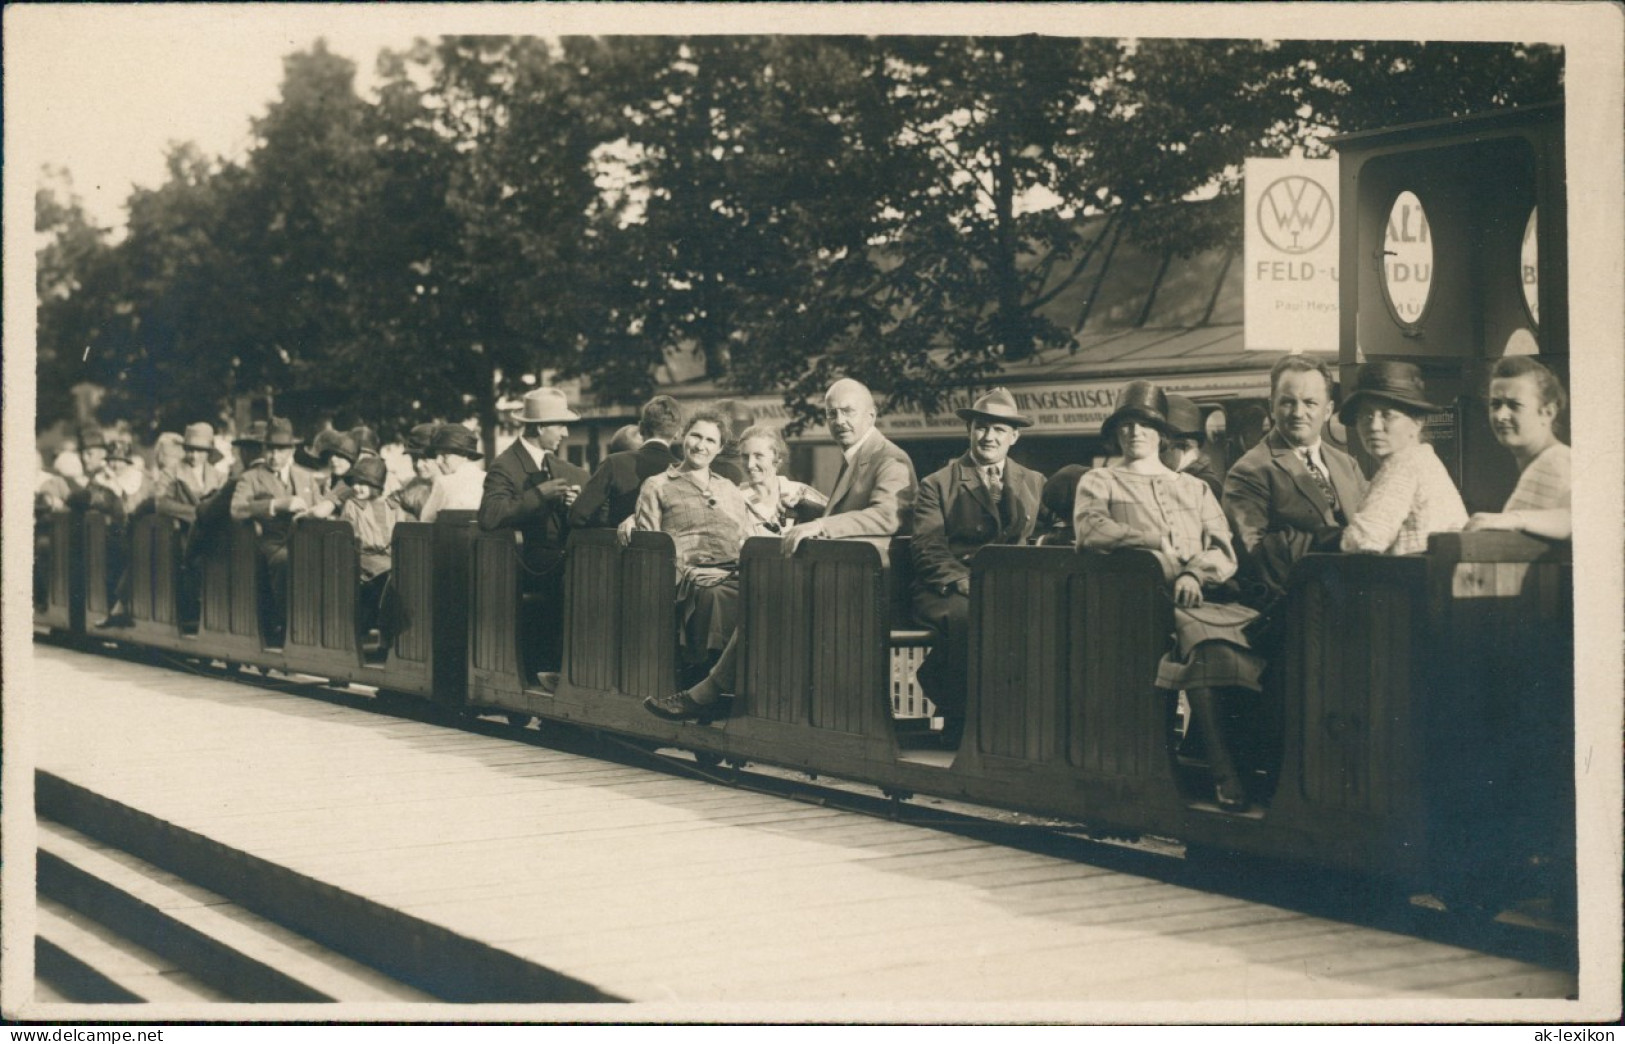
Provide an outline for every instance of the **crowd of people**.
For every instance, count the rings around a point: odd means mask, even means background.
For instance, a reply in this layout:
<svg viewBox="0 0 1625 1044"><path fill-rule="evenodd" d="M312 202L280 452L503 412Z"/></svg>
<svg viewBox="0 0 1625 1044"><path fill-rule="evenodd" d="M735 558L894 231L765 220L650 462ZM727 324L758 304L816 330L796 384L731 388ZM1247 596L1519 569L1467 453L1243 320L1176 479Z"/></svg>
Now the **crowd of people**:
<svg viewBox="0 0 1625 1044"><path fill-rule="evenodd" d="M1268 430L1221 476L1201 451L1206 433L1198 405L1144 380L1126 385L1101 430L1112 456L1101 466L1068 465L1049 478L1010 459L1010 451L1033 424L1005 389L993 389L959 412L968 436L965 452L921 480L907 454L877 430L875 397L858 380L838 379L825 394L822 417L844 460L828 495L783 473L789 455L782 435L731 403L686 412L674 398L658 394L642 407L637 425L616 433L613 451L590 474L558 453L577 414L557 388L531 390L513 415L519 436L486 467L477 434L462 424L419 424L404 439L412 475L391 475L371 429L323 430L301 445L287 419L257 422L232 439L229 463L210 424L159 437L150 474L127 440L87 428L66 463L45 473L36 492L36 510L95 509L117 528L145 510L186 523L181 589L182 627L196 627L202 556L231 522L253 521L263 568L261 600L268 644L279 645L286 616L288 540L297 518L339 518L350 524L358 550L362 626L374 651L388 644L392 531L398 521L473 517L484 530L516 530L524 670L546 689L559 684L566 538L573 529L614 529L625 544L637 530L667 532L676 547L680 688L644 702L649 713L673 721L708 721L726 715L736 683L740 551L750 536L775 536L787 556L808 539L867 540L886 552L893 537L908 534L914 622L937 635L917 678L944 721L943 743L957 744L966 713L970 559L987 544L1059 544L1087 552L1141 549L1162 564L1176 623L1154 684L1188 706L1186 740L1201 743L1218 807L1239 812L1255 800L1235 753L1235 730L1258 693L1285 626L1286 593L1294 565L1307 553L1424 553L1431 533L1498 528L1563 541L1571 535L1569 450L1554 430L1567 402L1558 379L1533 358L1508 356L1494 366L1487 391L1489 422L1519 470L1518 486L1501 511L1469 515L1444 465L1424 437L1427 417L1444 409L1430 401L1419 368L1397 360L1366 363L1339 407L1327 366L1308 356L1286 356L1271 369ZM107 627L128 622L126 581L110 539ZM1352 456L1323 438L1334 411L1377 464L1369 479Z"/></svg>

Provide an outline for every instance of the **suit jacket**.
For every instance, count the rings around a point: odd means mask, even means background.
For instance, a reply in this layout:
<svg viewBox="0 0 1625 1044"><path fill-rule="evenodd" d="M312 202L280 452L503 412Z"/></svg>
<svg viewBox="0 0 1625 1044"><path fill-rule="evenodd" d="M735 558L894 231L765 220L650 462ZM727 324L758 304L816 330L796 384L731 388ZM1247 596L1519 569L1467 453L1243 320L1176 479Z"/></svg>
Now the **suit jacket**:
<svg viewBox="0 0 1625 1044"><path fill-rule="evenodd" d="M568 513L571 527L588 528L615 527L634 513L642 483L650 476L663 473L679 459L670 446L660 442L647 442L638 449L610 454L593 473Z"/></svg>
<svg viewBox="0 0 1625 1044"><path fill-rule="evenodd" d="M569 520L562 495L546 496L535 487L553 478L563 479L572 484L585 484L590 477L586 471L551 453L546 454L544 466L539 469L520 440L515 440L492 464L486 475L478 517L480 529L490 531L505 528L516 528L524 538L523 561L533 569L551 568L560 562L569 530Z"/></svg>
<svg viewBox="0 0 1625 1044"><path fill-rule="evenodd" d="M1335 537L1343 527L1316 481L1294 449L1274 430L1239 459L1227 475L1222 502L1233 531L1242 568L1243 587L1254 604L1267 603L1285 592L1293 564L1310 550L1336 550ZM1368 484L1356 462L1347 454L1322 442L1320 449L1345 520L1360 506Z"/></svg>
<svg viewBox="0 0 1625 1044"><path fill-rule="evenodd" d="M993 507L990 493L979 474L978 467L968 453L921 481L914 512L911 551L914 568L914 590L941 593L956 582L971 575L967 564L976 551L987 544L1023 544L1033 534L1045 477L1010 460L1005 462L1003 492L998 508Z"/></svg>
<svg viewBox="0 0 1625 1044"><path fill-rule="evenodd" d="M844 467L832 492L822 520L822 536L839 539L861 538L873 543L885 556L891 536L909 533L917 485L913 464L907 454L877 431L872 431L849 464Z"/></svg>
<svg viewBox="0 0 1625 1044"><path fill-rule="evenodd" d="M288 512L289 501L295 494L293 484L284 482L271 468L268 460L263 459L256 462L242 474L232 493L230 513L232 519L238 521L253 519L258 523L260 553L270 556L285 546L291 533L292 516Z"/></svg>
<svg viewBox="0 0 1625 1044"><path fill-rule="evenodd" d="M179 519L189 523L195 522L199 505L222 485L221 476L210 466L206 464L198 471L186 466L178 467L170 477L167 485L157 498L156 509L159 514Z"/></svg>
<svg viewBox="0 0 1625 1044"><path fill-rule="evenodd" d="M324 499L328 499L333 483L330 473L316 471L302 466L297 461L291 465L290 472L294 493L304 501L307 509L313 508Z"/></svg>

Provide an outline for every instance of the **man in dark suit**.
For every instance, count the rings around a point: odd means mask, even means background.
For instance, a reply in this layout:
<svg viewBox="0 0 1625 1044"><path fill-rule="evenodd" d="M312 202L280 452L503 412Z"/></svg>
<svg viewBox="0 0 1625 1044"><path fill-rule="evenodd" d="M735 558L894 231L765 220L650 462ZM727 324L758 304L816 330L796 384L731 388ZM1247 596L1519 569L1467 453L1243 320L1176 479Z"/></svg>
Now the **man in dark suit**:
<svg viewBox="0 0 1625 1044"><path fill-rule="evenodd" d="M539 388L526 395L516 419L522 426L520 437L493 461L485 479L478 520L481 530L516 529L523 539L519 558L522 592L527 595L519 623L527 674L556 672L562 661L564 550L569 528L568 511L588 478L588 473L556 454L568 433L567 423L580 417L569 409L565 393L555 388ZM544 687L555 680L543 676Z"/></svg>
<svg viewBox="0 0 1625 1044"><path fill-rule="evenodd" d="M1337 551L1342 529L1365 495L1368 483L1352 457L1322 440L1322 433L1333 408L1330 375L1323 362L1297 355L1282 358L1271 370L1272 430L1237 461L1226 477L1223 501L1240 552L1244 600L1266 613L1285 595L1294 563L1311 551Z"/></svg>
<svg viewBox="0 0 1625 1044"><path fill-rule="evenodd" d="M1031 421L1019 413L1011 393L998 387L956 413L968 423L969 451L922 481L915 509L911 553L913 564L912 608L917 622L936 631L939 638L916 674L922 689L944 719L943 739L956 744L963 728L968 675L970 558L987 544L1023 544L1032 536L1045 477L1008 459L1008 452Z"/></svg>
<svg viewBox="0 0 1625 1044"><path fill-rule="evenodd" d="M679 459L671 446L682 434L683 415L680 405L671 396L657 395L642 407L637 429L644 441L638 449L609 454L593 473L571 508L569 518L572 528L616 527L633 514L642 483L651 476L662 473Z"/></svg>
<svg viewBox="0 0 1625 1044"><path fill-rule="evenodd" d="M831 435L842 449L845 462L822 518L792 526L781 535L781 551L789 557L803 540L811 538L862 539L875 544L885 556L891 536L909 531L917 485L911 458L874 428L877 411L871 394L865 386L852 379L837 380L825 395L824 414ZM646 698L645 708L657 716L672 721L705 721L719 715L721 695L735 691L737 633L729 641L708 676L692 688L664 696Z"/></svg>
<svg viewBox="0 0 1625 1044"><path fill-rule="evenodd" d="M263 568L264 583L259 587L262 630L267 646L282 646L287 618L288 544L291 537L293 519L308 512L312 506L299 491L295 480L293 458L296 444L291 423L283 418L273 418L268 422L265 439L266 455L247 468L233 489L230 504L230 518L237 522L254 520L258 532L257 549Z"/></svg>

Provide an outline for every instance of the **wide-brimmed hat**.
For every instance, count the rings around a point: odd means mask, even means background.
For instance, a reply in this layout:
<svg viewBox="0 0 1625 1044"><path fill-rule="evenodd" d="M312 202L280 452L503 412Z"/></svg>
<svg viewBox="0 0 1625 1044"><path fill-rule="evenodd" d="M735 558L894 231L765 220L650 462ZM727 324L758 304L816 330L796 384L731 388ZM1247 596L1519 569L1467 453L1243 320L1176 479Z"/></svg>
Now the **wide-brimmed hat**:
<svg viewBox="0 0 1625 1044"><path fill-rule="evenodd" d="M78 439L79 452L94 448L107 448L107 440L103 431L98 427L86 427L80 431Z"/></svg>
<svg viewBox="0 0 1625 1044"><path fill-rule="evenodd" d="M483 458L479 445L478 435L461 424L447 424L440 426L435 432L430 446L434 454L451 453L460 455L473 459Z"/></svg>
<svg viewBox="0 0 1625 1044"><path fill-rule="evenodd" d="M364 453L375 454L379 452L380 444L376 432L370 427L363 425L357 425L347 433L348 437L354 441L359 455Z"/></svg>
<svg viewBox="0 0 1625 1044"><path fill-rule="evenodd" d="M285 418L273 418L267 423L265 438L265 444L270 447L292 447L297 445L297 441L294 435L291 421Z"/></svg>
<svg viewBox="0 0 1625 1044"><path fill-rule="evenodd" d="M340 450L344 436L339 432L329 428L317 433L311 442L310 447L311 454L318 459L328 459ZM353 461L354 455L352 451L348 459Z"/></svg>
<svg viewBox="0 0 1625 1044"><path fill-rule="evenodd" d="M1020 413L1010 392L1001 387L995 388L976 399L970 407L958 409L956 413L961 419L969 421L976 417L984 417L1019 428L1029 426L1034 422Z"/></svg>
<svg viewBox="0 0 1625 1044"><path fill-rule="evenodd" d="M1445 407L1436 406L1426 398L1424 382L1419 367L1412 363L1386 360L1380 360L1363 365L1356 378L1355 388L1344 401L1339 410L1338 417L1345 426L1353 424L1361 403L1369 401L1391 403L1413 412L1426 414L1444 412Z"/></svg>
<svg viewBox="0 0 1625 1044"><path fill-rule="evenodd" d="M257 445L263 445L266 438L266 422L259 420L250 423L246 430L235 437L232 441L234 445L244 444Z"/></svg>
<svg viewBox="0 0 1625 1044"><path fill-rule="evenodd" d="M514 413L513 420L523 424L556 424L579 420L579 416L569 409L567 396L561 389L543 387L533 390L524 396L519 410Z"/></svg>
<svg viewBox="0 0 1625 1044"><path fill-rule="evenodd" d="M1184 396L1170 393L1166 397L1168 405L1168 422L1173 433L1179 437L1206 440L1206 430L1201 409L1195 402Z"/></svg>
<svg viewBox="0 0 1625 1044"><path fill-rule="evenodd" d="M382 458L375 455L369 455L358 460L343 480L353 485L358 484L370 486L380 491L384 488L388 468Z"/></svg>
<svg viewBox="0 0 1625 1044"><path fill-rule="evenodd" d="M405 440L405 452L412 457L427 457L433 455L432 442L439 425L429 422L415 425L410 430Z"/></svg>
<svg viewBox="0 0 1625 1044"><path fill-rule="evenodd" d="M1114 440L1117 427L1120 423L1130 420L1150 426L1165 434L1172 434L1174 429L1170 426L1168 396L1153 382L1140 380L1129 383L1119 393L1114 411L1103 423L1101 429L1102 437L1109 441Z"/></svg>
<svg viewBox="0 0 1625 1044"><path fill-rule="evenodd" d="M199 422L186 426L182 440L182 448L188 450L208 450L210 463L218 462L223 455L215 443L214 438L215 434L212 425L206 422Z"/></svg>

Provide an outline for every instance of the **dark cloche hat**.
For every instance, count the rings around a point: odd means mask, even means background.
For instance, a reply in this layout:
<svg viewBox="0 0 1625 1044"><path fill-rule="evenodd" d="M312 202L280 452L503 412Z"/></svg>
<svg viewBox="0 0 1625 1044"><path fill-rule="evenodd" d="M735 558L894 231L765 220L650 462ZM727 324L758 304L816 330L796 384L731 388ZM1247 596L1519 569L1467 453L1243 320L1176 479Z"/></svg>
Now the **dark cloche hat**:
<svg viewBox="0 0 1625 1044"><path fill-rule="evenodd" d="M970 407L960 409L955 412L961 419L969 421L977 417L984 417L1019 428L1029 426L1034 422L1021 414L1011 393L1003 387L993 389L976 399Z"/></svg>
<svg viewBox="0 0 1625 1044"><path fill-rule="evenodd" d="M266 438L266 423L260 419L251 423L246 430L233 439L233 445L243 444L260 445L264 443Z"/></svg>
<svg viewBox="0 0 1625 1044"><path fill-rule="evenodd" d="M107 456L110 461L131 462L133 449L130 439L122 437L117 437L107 442Z"/></svg>
<svg viewBox="0 0 1625 1044"><path fill-rule="evenodd" d="M102 429L97 426L87 426L80 431L78 439L80 452L94 448L107 448L107 440Z"/></svg>
<svg viewBox="0 0 1625 1044"><path fill-rule="evenodd" d="M297 441L294 435L291 421L285 418L272 418L267 425L265 440L266 445L272 447L292 447L297 445Z"/></svg>
<svg viewBox="0 0 1625 1044"><path fill-rule="evenodd" d="M437 454L452 453L475 459L483 457L476 434L460 424L444 424L436 430L431 445L432 451Z"/></svg>
<svg viewBox="0 0 1625 1044"><path fill-rule="evenodd" d="M356 440L349 434L339 434L331 450L332 456L341 457L350 462L352 465L356 463L360 453Z"/></svg>
<svg viewBox="0 0 1625 1044"><path fill-rule="evenodd" d="M1168 420L1173 433L1183 438L1193 438L1205 440L1206 432L1203 415L1199 406L1187 397L1171 393L1167 395L1168 409Z"/></svg>
<svg viewBox="0 0 1625 1044"><path fill-rule="evenodd" d="M319 459L329 457L338 451L341 447L343 434L332 429L326 429L317 433L311 442L311 454ZM349 459L354 460L353 453Z"/></svg>
<svg viewBox="0 0 1625 1044"><path fill-rule="evenodd" d="M1445 408L1433 404L1426 398L1424 382L1419 367L1412 363L1387 360L1380 360L1364 364L1358 373L1354 389L1341 405L1338 416L1345 426L1353 424L1361 403L1368 401L1391 403L1411 412L1423 414L1443 412Z"/></svg>
<svg viewBox="0 0 1625 1044"><path fill-rule="evenodd" d="M382 458L375 455L369 455L358 460L345 478L352 484L364 484L381 491L384 487L388 469Z"/></svg>
<svg viewBox="0 0 1625 1044"><path fill-rule="evenodd" d="M1168 419L1169 408L1167 395L1151 381L1137 380L1126 385L1119 393L1115 410L1103 422L1101 430L1102 437L1109 441L1115 440L1117 426L1121 423L1130 420L1148 425L1165 434L1171 434L1173 430Z"/></svg>
<svg viewBox="0 0 1625 1044"><path fill-rule="evenodd" d="M356 444L358 455L365 453L374 454L379 453L380 444L376 432L370 427L363 425L358 425L350 430L347 434Z"/></svg>
<svg viewBox="0 0 1625 1044"><path fill-rule="evenodd" d="M408 455L414 457L425 457L433 455L432 442L439 425L431 422L418 424L412 427L405 440L405 450Z"/></svg>

